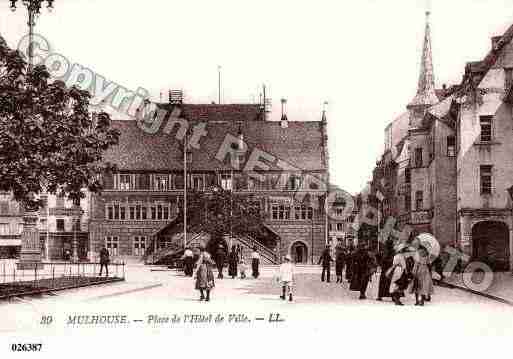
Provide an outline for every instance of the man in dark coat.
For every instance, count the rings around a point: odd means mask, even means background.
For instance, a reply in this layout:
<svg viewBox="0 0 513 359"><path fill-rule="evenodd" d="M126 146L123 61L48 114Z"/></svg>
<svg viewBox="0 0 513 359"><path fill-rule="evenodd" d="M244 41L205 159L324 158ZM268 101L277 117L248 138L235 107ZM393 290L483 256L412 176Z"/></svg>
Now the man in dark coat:
<svg viewBox="0 0 513 359"><path fill-rule="evenodd" d="M353 265L354 247L351 245L350 245L347 251L346 256L346 269L345 276L347 281L350 282L352 277Z"/></svg>
<svg viewBox="0 0 513 359"><path fill-rule="evenodd" d="M106 275L108 278L108 265L110 261L109 257L109 253L106 247L104 245L100 252L100 271L99 275L101 278L103 268L105 267Z"/></svg>
<svg viewBox="0 0 513 359"><path fill-rule="evenodd" d="M375 271L376 267L374 258L370 256L366 247L363 244L358 246L358 248L353 257L353 265L351 282L350 286L350 290L355 291L359 291L360 295L359 299L366 299L366 293L367 287L371 277Z"/></svg>
<svg viewBox="0 0 513 359"><path fill-rule="evenodd" d="M327 279L328 284L330 281L331 263L333 260L330 253L330 247L327 245L321 256L320 256L318 264L322 265L322 270L321 281L324 282L325 274Z"/></svg>
<svg viewBox="0 0 513 359"><path fill-rule="evenodd" d="M223 277L223 268L225 263L226 257L226 253L223 246L221 245L220 244L216 254L216 264L218 271L218 278L222 279Z"/></svg>
<svg viewBox="0 0 513 359"><path fill-rule="evenodd" d="M378 295L377 300L381 302L382 298L391 297L389 290L391 282L391 278L386 274L392 265L394 254L395 256L394 250L393 243L392 239L388 239L384 244L384 247L380 257L380 263L381 271L379 279L379 284Z"/></svg>

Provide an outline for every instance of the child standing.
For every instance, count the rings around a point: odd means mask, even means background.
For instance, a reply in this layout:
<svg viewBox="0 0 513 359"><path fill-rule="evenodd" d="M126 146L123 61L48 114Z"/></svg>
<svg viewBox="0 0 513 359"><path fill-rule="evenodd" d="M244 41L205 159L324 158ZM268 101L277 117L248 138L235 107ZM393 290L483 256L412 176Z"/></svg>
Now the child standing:
<svg viewBox="0 0 513 359"><path fill-rule="evenodd" d="M294 265L291 261L290 255L286 255L284 263L281 264L279 270L279 279L281 283L282 289L282 295L279 297L283 300L285 300L288 294L289 301L293 301L292 289L294 277Z"/></svg>
<svg viewBox="0 0 513 359"><path fill-rule="evenodd" d="M244 258L241 258L240 265L240 277L241 279L245 279L246 277L247 265L245 263Z"/></svg>

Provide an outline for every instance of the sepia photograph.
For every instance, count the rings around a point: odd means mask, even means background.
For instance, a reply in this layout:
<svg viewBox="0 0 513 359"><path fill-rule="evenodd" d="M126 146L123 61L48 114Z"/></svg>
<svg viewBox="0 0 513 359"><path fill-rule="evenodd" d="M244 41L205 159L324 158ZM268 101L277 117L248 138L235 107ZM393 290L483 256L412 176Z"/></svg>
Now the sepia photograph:
<svg viewBox="0 0 513 359"><path fill-rule="evenodd" d="M508 339L513 336L513 2L505 0L361 0L357 1L249 0L0 0L0 358L16 358L26 351L39 358L134 356L253 358L296 357L430 358L455 356L478 359L509 355Z"/></svg>

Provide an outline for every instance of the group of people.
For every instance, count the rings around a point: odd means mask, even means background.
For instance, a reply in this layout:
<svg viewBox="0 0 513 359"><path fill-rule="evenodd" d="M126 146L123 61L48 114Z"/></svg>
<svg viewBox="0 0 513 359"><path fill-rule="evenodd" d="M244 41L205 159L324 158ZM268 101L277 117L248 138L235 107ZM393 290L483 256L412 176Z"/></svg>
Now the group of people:
<svg viewBox="0 0 513 359"><path fill-rule="evenodd" d="M377 256L368 250L367 246L363 243L359 244L355 249L352 245L346 248L339 243L335 248L335 259L333 259L330 246L328 244L320 257L318 264L322 265L321 281L330 282L331 263L335 262L336 283L345 283L343 274L345 268L345 278L349 283L349 290L360 292L359 299L366 299L366 293L369 283L380 266L381 268L377 300L380 301L389 296L396 305L403 305L400 299L405 296L405 291L409 288L410 293L415 294L416 304L421 306L430 301L433 292L432 269L428 259L429 255L428 251L422 246L417 249L413 249L402 243L395 247L391 239L384 243L384 248Z"/></svg>
<svg viewBox="0 0 513 359"><path fill-rule="evenodd" d="M200 252L196 259L190 247L186 249L183 256L183 268L185 276L195 277L195 289L200 291L200 301L210 301L211 290L215 287L213 268L217 268L218 274L217 279L224 279L223 271L227 261L228 265L228 276L235 280L239 273L241 279L246 279L247 266L241 252L240 247L234 245L227 255L224 247L221 243L217 249L213 259L212 255L203 248L200 248ZM260 256L255 246L251 255L252 275L254 279L259 278Z"/></svg>

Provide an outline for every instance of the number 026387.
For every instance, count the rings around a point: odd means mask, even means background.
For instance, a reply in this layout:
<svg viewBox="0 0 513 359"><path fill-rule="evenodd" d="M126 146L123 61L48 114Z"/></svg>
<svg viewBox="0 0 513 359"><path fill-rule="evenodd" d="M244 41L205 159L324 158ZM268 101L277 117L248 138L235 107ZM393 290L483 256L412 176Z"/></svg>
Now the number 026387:
<svg viewBox="0 0 513 359"><path fill-rule="evenodd" d="M41 351L42 347L42 344L38 343L18 344L13 344L15 343L11 344L11 351L18 352L37 352Z"/></svg>

